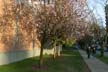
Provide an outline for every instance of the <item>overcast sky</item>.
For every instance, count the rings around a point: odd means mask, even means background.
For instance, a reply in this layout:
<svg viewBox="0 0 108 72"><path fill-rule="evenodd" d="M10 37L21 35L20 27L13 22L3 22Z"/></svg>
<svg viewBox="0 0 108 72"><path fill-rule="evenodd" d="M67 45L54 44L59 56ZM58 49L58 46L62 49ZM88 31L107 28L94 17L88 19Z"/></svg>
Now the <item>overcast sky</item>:
<svg viewBox="0 0 108 72"><path fill-rule="evenodd" d="M100 25L105 27L105 9L104 8L105 4L105 0L88 0L88 4L90 8L91 9L95 11L93 11L96 17L99 21Z"/></svg>

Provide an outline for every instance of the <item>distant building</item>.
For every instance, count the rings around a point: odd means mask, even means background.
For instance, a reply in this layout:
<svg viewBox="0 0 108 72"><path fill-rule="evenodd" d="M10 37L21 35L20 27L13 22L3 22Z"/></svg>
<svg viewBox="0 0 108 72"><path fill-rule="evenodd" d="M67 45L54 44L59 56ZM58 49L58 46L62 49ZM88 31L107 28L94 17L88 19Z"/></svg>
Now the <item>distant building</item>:
<svg viewBox="0 0 108 72"><path fill-rule="evenodd" d="M108 7L108 6L107 4L105 8L106 20L106 30L108 34ZM107 36L107 44L108 42L108 35Z"/></svg>
<svg viewBox="0 0 108 72"><path fill-rule="evenodd" d="M106 18L106 24L108 27L108 6L107 4L105 8Z"/></svg>
<svg viewBox="0 0 108 72"><path fill-rule="evenodd" d="M108 34L108 6L107 4L105 8L106 20L106 28Z"/></svg>
<svg viewBox="0 0 108 72"><path fill-rule="evenodd" d="M106 16L106 25L108 25L108 16Z"/></svg>

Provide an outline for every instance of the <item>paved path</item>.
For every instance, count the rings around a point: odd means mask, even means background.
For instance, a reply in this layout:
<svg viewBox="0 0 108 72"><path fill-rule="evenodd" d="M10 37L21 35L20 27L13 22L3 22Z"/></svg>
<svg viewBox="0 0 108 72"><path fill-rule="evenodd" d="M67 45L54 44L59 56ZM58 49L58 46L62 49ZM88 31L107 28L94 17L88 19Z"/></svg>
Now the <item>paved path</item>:
<svg viewBox="0 0 108 72"><path fill-rule="evenodd" d="M92 72L108 72L108 65L106 64L105 64L99 60L92 56L91 57L89 60L87 57L87 55L85 51L81 50L79 50L80 53L83 58L91 71Z"/></svg>

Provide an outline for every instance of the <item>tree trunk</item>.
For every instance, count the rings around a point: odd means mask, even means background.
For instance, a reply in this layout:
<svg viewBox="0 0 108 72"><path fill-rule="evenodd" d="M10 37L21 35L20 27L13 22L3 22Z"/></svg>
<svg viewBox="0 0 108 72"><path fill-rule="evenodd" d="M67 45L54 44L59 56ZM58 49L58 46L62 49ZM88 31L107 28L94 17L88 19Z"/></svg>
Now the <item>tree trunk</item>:
<svg viewBox="0 0 108 72"><path fill-rule="evenodd" d="M62 55L60 53L62 50L62 45L57 46L59 47L58 50L58 56Z"/></svg>
<svg viewBox="0 0 108 72"><path fill-rule="evenodd" d="M33 58L35 55L35 40L33 40L32 42L33 54Z"/></svg>
<svg viewBox="0 0 108 72"><path fill-rule="evenodd" d="M60 53L62 49L61 48L62 46L60 44L59 46L55 46L54 49L54 59L56 59L56 57L60 56Z"/></svg>
<svg viewBox="0 0 108 72"><path fill-rule="evenodd" d="M33 30L32 37L32 42L33 54L33 58L35 55L35 37L34 32Z"/></svg>
<svg viewBox="0 0 108 72"><path fill-rule="evenodd" d="M104 55L104 49L105 43L103 41L101 48L101 57L105 56Z"/></svg>
<svg viewBox="0 0 108 72"><path fill-rule="evenodd" d="M41 67L43 64L43 47L41 47L40 51L40 55L39 66Z"/></svg>
<svg viewBox="0 0 108 72"><path fill-rule="evenodd" d="M57 47L56 49L57 46L54 46L54 59L56 59L57 55L57 51L56 53L57 49L56 51Z"/></svg>

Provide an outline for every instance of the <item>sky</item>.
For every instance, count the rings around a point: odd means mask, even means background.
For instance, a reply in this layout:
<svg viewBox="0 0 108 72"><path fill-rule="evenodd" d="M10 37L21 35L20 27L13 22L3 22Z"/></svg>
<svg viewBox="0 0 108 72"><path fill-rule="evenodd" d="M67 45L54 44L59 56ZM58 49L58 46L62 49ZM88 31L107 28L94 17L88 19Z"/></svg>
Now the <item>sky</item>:
<svg viewBox="0 0 108 72"><path fill-rule="evenodd" d="M105 27L105 9L104 8L105 4L105 0L89 0L87 1L89 8L90 6L91 11L92 9L94 13L96 18L98 19L99 25Z"/></svg>

